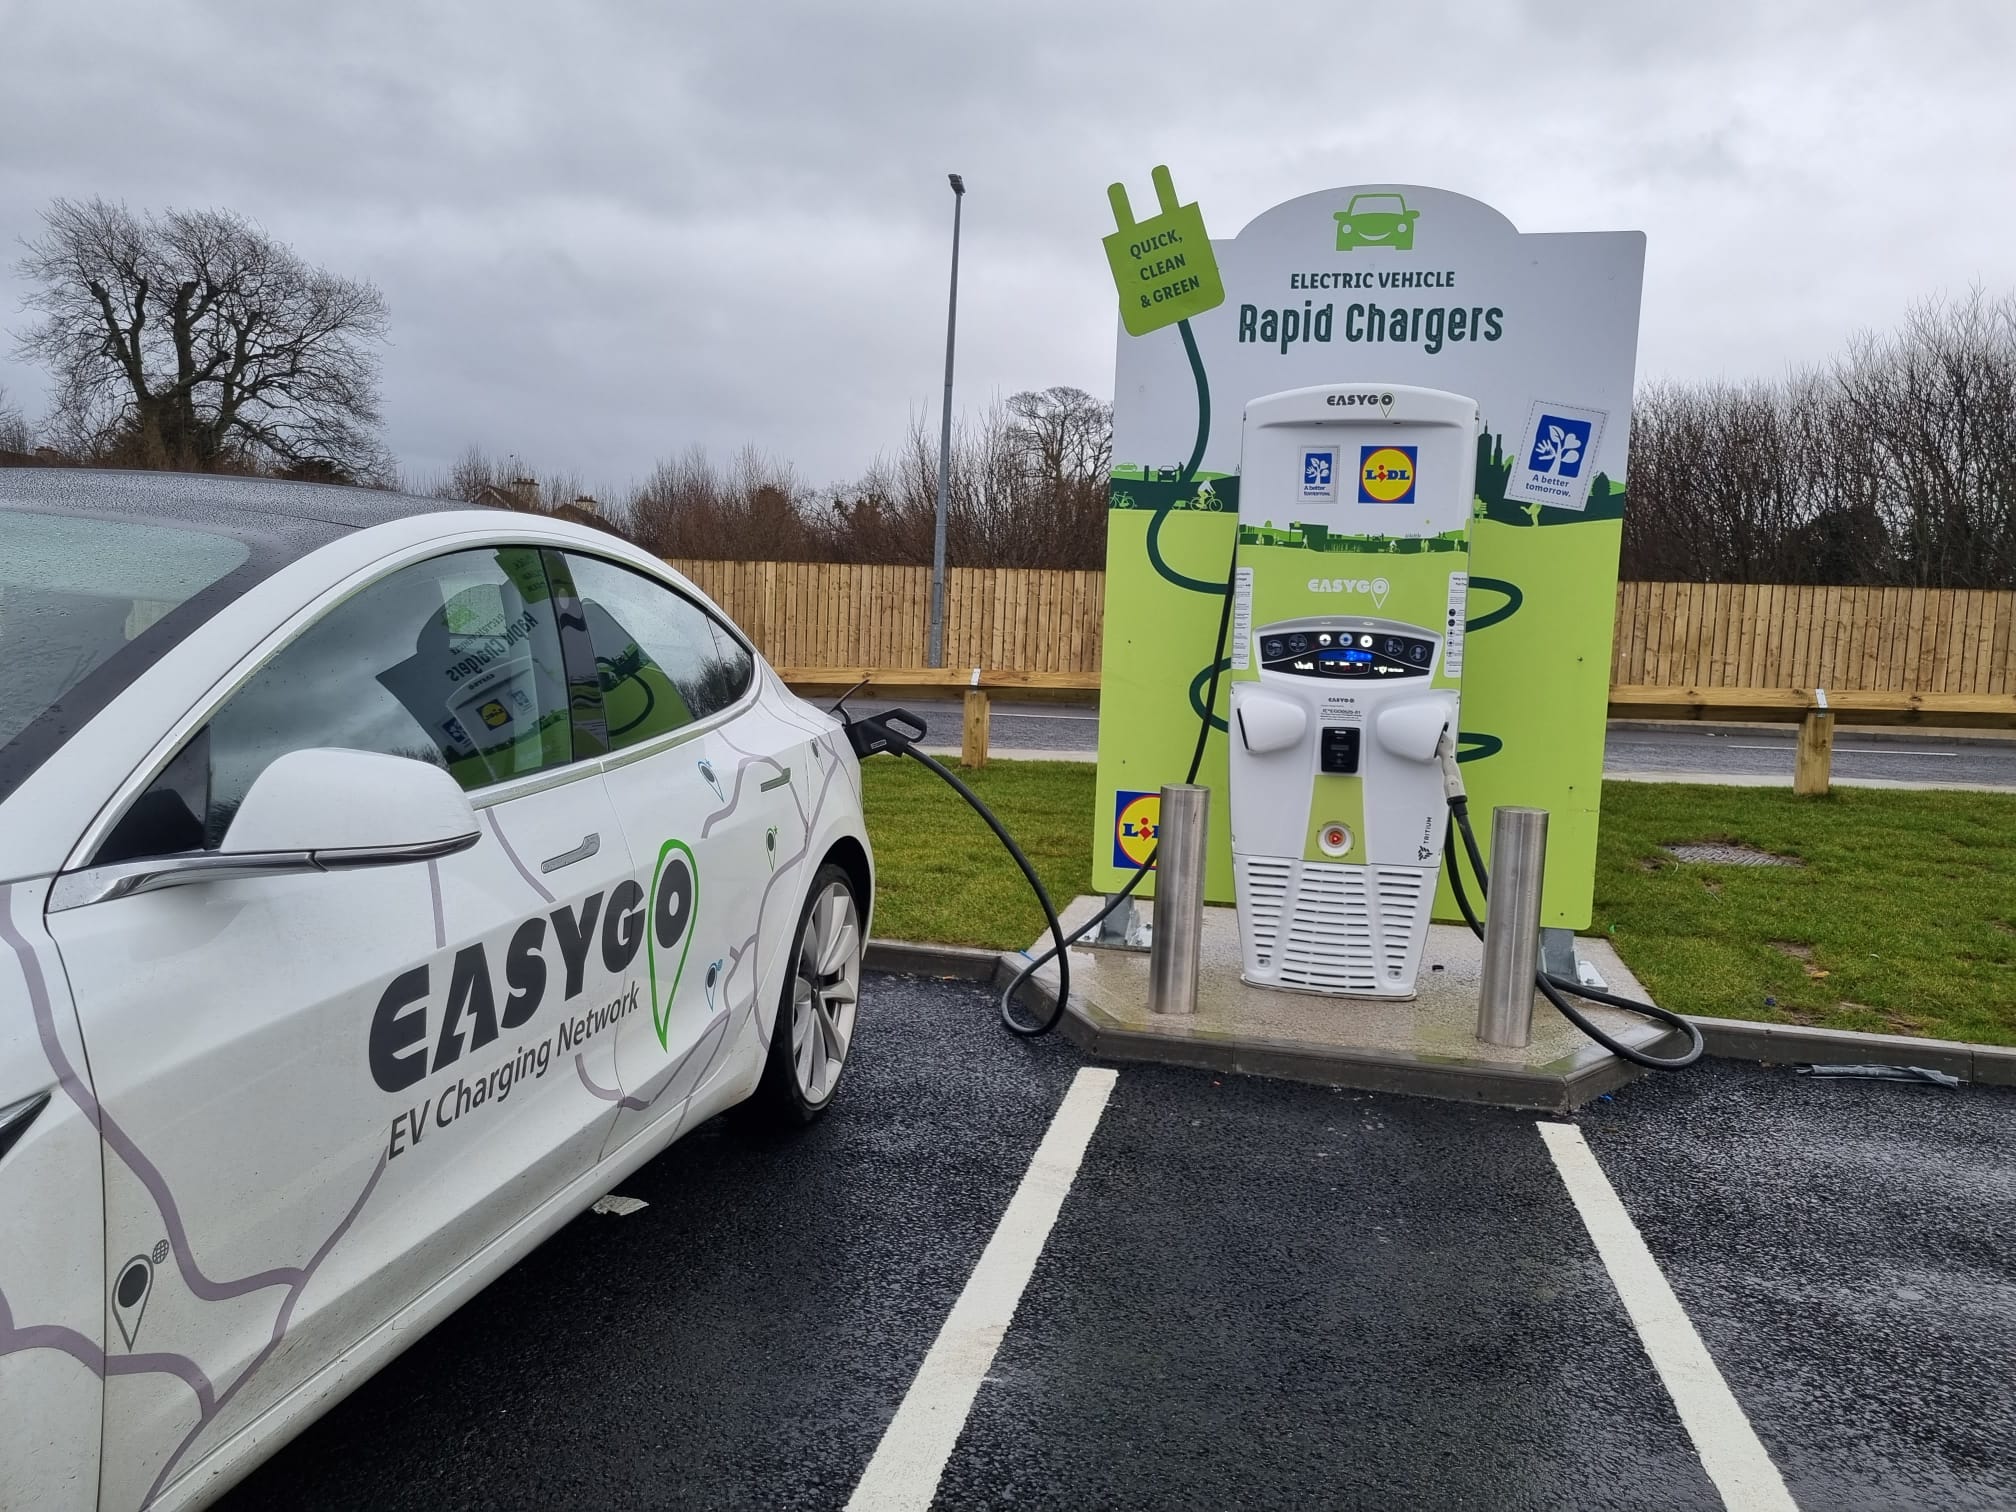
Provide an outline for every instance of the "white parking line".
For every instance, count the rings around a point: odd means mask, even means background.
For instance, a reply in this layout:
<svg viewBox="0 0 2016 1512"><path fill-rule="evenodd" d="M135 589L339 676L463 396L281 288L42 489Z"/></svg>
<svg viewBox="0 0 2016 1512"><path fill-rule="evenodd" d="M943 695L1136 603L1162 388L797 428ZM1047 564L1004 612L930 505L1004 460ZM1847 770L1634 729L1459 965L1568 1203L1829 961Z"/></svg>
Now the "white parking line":
<svg viewBox="0 0 2016 1512"><path fill-rule="evenodd" d="M925 1359L847 1505L850 1512L920 1512L932 1503L942 1473L1070 1188L1118 1077L1111 1069L1087 1068L1079 1070L988 1244Z"/></svg>
<svg viewBox="0 0 2016 1512"><path fill-rule="evenodd" d="M1730 1512L1799 1512L1783 1480L1587 1144L1579 1127L1542 1121L1537 1127L1653 1364L1674 1403L1706 1471Z"/></svg>

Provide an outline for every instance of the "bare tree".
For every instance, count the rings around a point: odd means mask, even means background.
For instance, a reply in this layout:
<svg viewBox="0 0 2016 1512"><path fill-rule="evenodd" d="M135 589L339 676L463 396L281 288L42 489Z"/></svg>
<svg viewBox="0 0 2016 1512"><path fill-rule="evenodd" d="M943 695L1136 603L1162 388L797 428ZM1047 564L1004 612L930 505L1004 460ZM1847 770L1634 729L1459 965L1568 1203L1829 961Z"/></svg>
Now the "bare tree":
<svg viewBox="0 0 2016 1512"><path fill-rule="evenodd" d="M19 408L10 403L4 386L0 386L0 452L24 456L32 451L35 443L34 434Z"/></svg>
<svg viewBox="0 0 2016 1512"><path fill-rule="evenodd" d="M955 423L948 485L947 557L954 566L1098 569L1103 564L1111 438L1111 407L1078 389L1059 387L1039 392L1023 392ZM925 563L931 561L938 464L937 436L923 415L913 415L906 439L893 454L885 454L855 483L829 491L818 521L824 556L833 560Z"/></svg>
<svg viewBox="0 0 2016 1512"><path fill-rule="evenodd" d="M821 555L808 518L809 492L789 468L753 448L743 448L725 471L716 467L702 447L692 447L676 459L661 462L628 500L622 521L633 538L660 556L789 560L818 559Z"/></svg>
<svg viewBox="0 0 2016 1512"><path fill-rule="evenodd" d="M1925 302L1911 309L1902 330L1887 338L1864 334L1833 373L1840 403L1834 440L1844 458L1853 457L1843 483L1860 486L1895 541L1901 580L1920 586L2005 588L2016 582L2016 297L1989 298L1978 288L1963 300Z"/></svg>
<svg viewBox="0 0 2016 1512"><path fill-rule="evenodd" d="M1038 392L1018 392L1007 401L1010 439L1024 468L1052 488L1094 480L1103 489L1110 471L1112 444L1112 406L1075 387L1057 386Z"/></svg>
<svg viewBox="0 0 2016 1512"><path fill-rule="evenodd" d="M1673 580L2001 588L2016 582L2016 297L1990 298L1977 289L1964 298L1927 301L1913 308L1899 332L1858 336L1842 358L1826 367L1796 372L1778 384L1653 384L1642 391L1635 406L1622 568L1626 576Z"/></svg>
<svg viewBox="0 0 2016 1512"><path fill-rule="evenodd" d="M444 475L403 478L398 485L403 491L432 497L555 516L627 536L621 524L608 513L598 498L588 491L578 473L539 473L530 463L512 453L500 461L471 444Z"/></svg>
<svg viewBox="0 0 2016 1512"><path fill-rule="evenodd" d="M45 233L29 242L19 270L37 288L27 301L43 318L18 340L21 354L47 364L55 380L54 421L74 447L101 458L144 466L205 470L272 469L293 476L362 481L385 475L388 461L377 443L377 345L386 336L387 308L376 287L313 267L248 221L226 210L136 214L119 203L57 199L44 213Z"/></svg>

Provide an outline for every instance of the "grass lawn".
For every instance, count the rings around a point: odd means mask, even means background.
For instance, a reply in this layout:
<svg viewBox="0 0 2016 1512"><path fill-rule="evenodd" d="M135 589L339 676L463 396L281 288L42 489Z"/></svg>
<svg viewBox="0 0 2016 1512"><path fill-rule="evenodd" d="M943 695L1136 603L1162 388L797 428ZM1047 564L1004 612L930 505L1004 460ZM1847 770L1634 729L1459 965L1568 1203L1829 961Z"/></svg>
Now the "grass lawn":
<svg viewBox="0 0 2016 1512"><path fill-rule="evenodd" d="M2016 795L1844 788L1820 800L1775 789L1616 783L1606 785L1592 932L1605 933L1660 1003L1692 1013L2016 1045ZM878 935L1007 948L1024 946L1042 930L1041 915L1014 867L976 816L934 777L910 761L874 760L864 766L868 824L878 853ZM998 762L966 777L1020 840L1059 903L1089 888L1094 771L1089 763ZM1798 868L1681 864L1660 850L1662 842L1731 840L1802 860Z"/></svg>
<svg viewBox="0 0 2016 1512"><path fill-rule="evenodd" d="M2016 1045L2016 795L1846 788L1813 800L1775 789L1616 783L1606 785L1593 919L1661 1004L1693 1013ZM1802 860L1799 868L1680 864L1658 848L1663 842L1727 839Z"/></svg>
<svg viewBox="0 0 2016 1512"><path fill-rule="evenodd" d="M875 849L877 894L873 933L888 938L1021 949L1045 928L1043 915L1015 864L982 821L949 787L915 761L884 757L863 763L866 824ZM1090 762L994 762L979 771L960 773L1016 837L1060 909L1073 897L1090 890L1090 818L1094 802L1094 768Z"/></svg>

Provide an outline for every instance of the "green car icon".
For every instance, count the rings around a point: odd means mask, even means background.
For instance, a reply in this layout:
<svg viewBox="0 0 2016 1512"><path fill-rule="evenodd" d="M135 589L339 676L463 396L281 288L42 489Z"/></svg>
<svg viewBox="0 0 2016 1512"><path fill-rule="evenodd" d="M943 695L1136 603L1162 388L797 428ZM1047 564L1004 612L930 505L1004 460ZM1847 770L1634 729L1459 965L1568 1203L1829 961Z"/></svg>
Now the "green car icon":
<svg viewBox="0 0 2016 1512"><path fill-rule="evenodd" d="M1353 196L1346 210L1335 212L1337 227L1336 247L1340 252L1362 247L1391 247L1398 250L1412 250L1415 222L1420 212L1407 207L1402 195L1395 193L1370 193Z"/></svg>

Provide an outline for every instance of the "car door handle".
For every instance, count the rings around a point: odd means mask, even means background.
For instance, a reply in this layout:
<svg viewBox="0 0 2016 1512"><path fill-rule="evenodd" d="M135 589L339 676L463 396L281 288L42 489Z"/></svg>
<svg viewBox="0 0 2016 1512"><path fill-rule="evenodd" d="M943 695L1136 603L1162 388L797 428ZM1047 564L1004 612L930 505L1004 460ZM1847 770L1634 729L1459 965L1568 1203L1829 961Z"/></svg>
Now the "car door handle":
<svg viewBox="0 0 2016 1512"><path fill-rule="evenodd" d="M540 866L541 874L549 874L576 862L590 858L598 853L600 844L599 833L591 832L574 848L543 860Z"/></svg>

